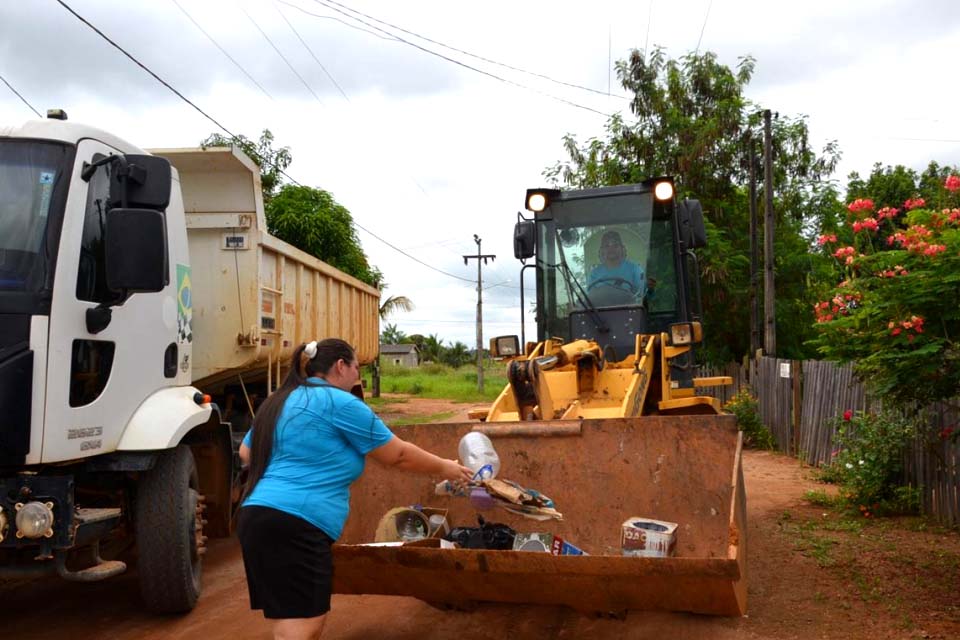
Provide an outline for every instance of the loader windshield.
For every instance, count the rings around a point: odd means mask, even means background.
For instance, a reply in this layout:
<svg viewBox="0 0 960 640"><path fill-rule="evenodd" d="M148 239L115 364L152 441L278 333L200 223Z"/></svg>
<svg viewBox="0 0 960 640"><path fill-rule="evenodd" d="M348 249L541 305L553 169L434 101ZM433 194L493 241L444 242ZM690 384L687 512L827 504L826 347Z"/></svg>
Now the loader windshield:
<svg viewBox="0 0 960 640"><path fill-rule="evenodd" d="M0 297L0 312L10 311L10 294L37 294L52 289L53 271L74 151L73 146L42 141L0 139Z"/></svg>
<svg viewBox="0 0 960 640"><path fill-rule="evenodd" d="M677 266L672 206L655 202L651 193L634 192L620 195L575 198L554 201L544 216L539 216L537 270L541 329L545 335L570 339L569 316L572 311L626 307L643 307L652 326L660 327L676 321L679 315Z"/></svg>

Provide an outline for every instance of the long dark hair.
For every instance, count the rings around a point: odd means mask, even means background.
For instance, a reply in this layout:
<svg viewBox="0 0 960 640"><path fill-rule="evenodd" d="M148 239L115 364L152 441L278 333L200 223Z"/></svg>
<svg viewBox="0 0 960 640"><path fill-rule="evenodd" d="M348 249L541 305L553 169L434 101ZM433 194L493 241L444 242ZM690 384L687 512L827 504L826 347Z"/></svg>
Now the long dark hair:
<svg viewBox="0 0 960 640"><path fill-rule="evenodd" d="M271 456L277 422L287 399L294 390L301 386L320 386L307 379L314 376L325 377L333 366L342 359L350 364L356 357L353 348L345 341L335 338L329 338L318 342L316 352L313 358L309 358L305 352L306 344L299 345L292 355L289 372L279 388L262 403L253 420L253 432L248 480L242 501L250 494L265 472Z"/></svg>

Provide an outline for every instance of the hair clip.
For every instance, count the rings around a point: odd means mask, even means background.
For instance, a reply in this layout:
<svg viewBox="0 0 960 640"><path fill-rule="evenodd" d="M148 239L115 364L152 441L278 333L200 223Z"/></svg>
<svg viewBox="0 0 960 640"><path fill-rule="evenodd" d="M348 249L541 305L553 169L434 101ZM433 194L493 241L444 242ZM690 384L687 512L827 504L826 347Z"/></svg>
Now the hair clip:
<svg viewBox="0 0 960 640"><path fill-rule="evenodd" d="M313 341L306 344L305 349L304 347L304 352L307 357L311 359L315 357L317 353L317 341Z"/></svg>

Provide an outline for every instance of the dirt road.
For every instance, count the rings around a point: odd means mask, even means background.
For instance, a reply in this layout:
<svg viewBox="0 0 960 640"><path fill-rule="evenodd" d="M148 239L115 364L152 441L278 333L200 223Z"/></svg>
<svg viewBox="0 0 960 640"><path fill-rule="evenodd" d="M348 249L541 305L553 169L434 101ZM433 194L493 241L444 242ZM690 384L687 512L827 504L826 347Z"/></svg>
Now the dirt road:
<svg viewBox="0 0 960 640"><path fill-rule="evenodd" d="M586 618L571 610L550 607L483 605L473 612L442 612L414 599L371 596L335 596L323 638L356 640L454 638L461 640L501 638L737 638L813 639L960 638L960 537L954 532L940 531L916 521L850 521L808 504L802 497L807 489L821 488L795 460L774 454L748 451L744 461L747 488L750 566L748 616L730 619L681 614L646 612L631 613L625 621ZM52 578L0 589L4 604L3 637L35 640L105 638L120 640L184 639L231 640L269 637L269 625L249 609L240 552L234 539L213 542L204 566L204 593L196 610L184 617L155 617L141 611L135 573L94 585L69 584ZM410 402L396 413L430 413L437 408L432 403L427 410Z"/></svg>

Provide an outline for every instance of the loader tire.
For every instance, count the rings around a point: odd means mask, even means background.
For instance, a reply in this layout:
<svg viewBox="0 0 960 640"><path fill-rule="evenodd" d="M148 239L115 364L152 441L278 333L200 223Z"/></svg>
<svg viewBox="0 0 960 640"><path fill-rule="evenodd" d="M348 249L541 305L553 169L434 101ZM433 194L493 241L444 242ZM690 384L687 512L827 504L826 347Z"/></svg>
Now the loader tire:
<svg viewBox="0 0 960 640"><path fill-rule="evenodd" d="M199 482L194 458L189 446L181 444L174 449L160 454L154 467L141 477L137 490L135 530L138 550L139 579L142 598L149 609L158 613L184 613L193 609L199 597L201 572L201 524Z"/></svg>

